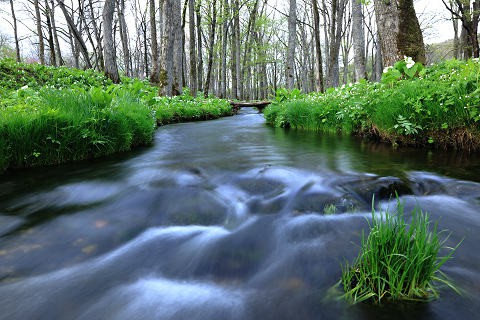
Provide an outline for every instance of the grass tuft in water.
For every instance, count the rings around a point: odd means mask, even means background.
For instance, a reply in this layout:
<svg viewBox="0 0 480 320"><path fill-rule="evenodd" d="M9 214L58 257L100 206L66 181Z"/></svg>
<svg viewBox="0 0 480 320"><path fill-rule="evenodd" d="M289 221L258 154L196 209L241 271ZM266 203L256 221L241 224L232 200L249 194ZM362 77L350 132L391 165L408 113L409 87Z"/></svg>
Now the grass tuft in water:
<svg viewBox="0 0 480 320"><path fill-rule="evenodd" d="M448 248L444 246L448 235L441 241L440 236L443 232L437 232L437 223L432 225L428 215L417 208L413 211L410 226L405 222L401 203L397 200L397 215L392 215L388 211L378 214L372 209L372 220L369 224L371 229L368 237L362 236L361 250L353 265L345 264L342 268L342 276L341 281L345 292L343 296L348 302L355 303L366 301L380 304L387 301L428 301L439 297L439 285L445 285L459 293L457 289L439 268L451 258L458 245L454 248ZM446 250L446 256L440 256L440 252Z"/></svg>

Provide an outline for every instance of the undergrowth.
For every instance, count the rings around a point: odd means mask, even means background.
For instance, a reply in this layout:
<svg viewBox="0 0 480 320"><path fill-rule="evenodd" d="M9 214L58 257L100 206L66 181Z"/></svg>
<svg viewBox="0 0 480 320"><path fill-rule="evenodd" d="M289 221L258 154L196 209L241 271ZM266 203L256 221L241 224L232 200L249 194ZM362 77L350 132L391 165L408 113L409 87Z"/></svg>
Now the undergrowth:
<svg viewBox="0 0 480 320"><path fill-rule="evenodd" d="M184 121L211 119L231 114L231 108L227 100L215 99L193 98L186 89L182 96L170 98L158 96L158 89L147 82L136 79L123 78L121 85L113 85L103 74L89 70L83 71L63 67L57 68L33 64L18 64L9 60L2 60L0 64L0 173L9 168L20 168L58 164L71 161L95 158L118 152L128 151L137 146L151 144L156 125Z"/></svg>
<svg viewBox="0 0 480 320"><path fill-rule="evenodd" d="M263 111L268 124L278 127L285 127L326 132L337 132L363 135L389 142L395 145L401 144L406 145L448 147L471 150L480 150L480 64L478 59L466 61L450 60L424 69L420 64L409 65L407 59L396 64L394 68L387 68L380 83L371 83L365 80L339 88L329 89L326 93L296 94L292 95L282 92L276 96L273 103Z"/></svg>

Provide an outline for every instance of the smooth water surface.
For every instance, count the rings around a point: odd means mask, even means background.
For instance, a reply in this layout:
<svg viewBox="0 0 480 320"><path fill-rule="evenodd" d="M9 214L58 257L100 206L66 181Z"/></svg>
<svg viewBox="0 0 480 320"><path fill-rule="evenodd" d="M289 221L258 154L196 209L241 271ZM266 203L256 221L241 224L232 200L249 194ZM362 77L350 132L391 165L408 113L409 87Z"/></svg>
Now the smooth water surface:
<svg viewBox="0 0 480 320"><path fill-rule="evenodd" d="M214 121L172 125L158 128L153 147L103 160L8 173L0 177L0 319L358 319L478 319L480 305L480 155L415 149L398 149L351 138L273 129L265 126L263 116L247 109L239 115ZM352 260L358 253L362 230L367 231L373 194L377 209L395 206L391 198L396 190L409 213L416 204L429 212L441 229L448 229L451 234L446 244L453 246L464 239L454 257L443 269L463 292L462 296L442 288L440 300L426 304L372 306L360 305L351 307L337 297L341 292L336 284L340 278L342 263Z"/></svg>

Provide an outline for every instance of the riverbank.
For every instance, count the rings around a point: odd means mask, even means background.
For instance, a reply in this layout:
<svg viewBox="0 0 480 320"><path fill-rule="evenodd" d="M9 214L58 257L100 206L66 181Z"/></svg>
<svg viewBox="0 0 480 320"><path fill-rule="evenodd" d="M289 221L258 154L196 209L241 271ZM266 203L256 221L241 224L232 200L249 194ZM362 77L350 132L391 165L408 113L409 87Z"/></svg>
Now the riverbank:
<svg viewBox="0 0 480 320"><path fill-rule="evenodd" d="M324 94L314 93L306 95L302 94L284 95L277 97L277 102L266 108L264 112L267 123L273 126L325 132L339 132L343 134L355 134L386 142L395 146L406 145L421 147L429 146L439 148L448 148L471 151L480 150L480 87L479 83L480 65L478 60L461 61L451 60L424 69L419 65L412 75L411 71L412 67L408 68L407 60L399 62L394 68L386 68L381 83L372 83L365 81L335 89L330 89Z"/></svg>
<svg viewBox="0 0 480 320"><path fill-rule="evenodd" d="M114 85L100 73L91 71L84 71L60 67L56 68L33 64L20 64L5 60L0 63L0 173L10 168L21 168L52 165L73 161L95 158L130 150L134 147L151 144L155 127L168 123L212 119L233 114L228 101L219 99L192 98L187 91L182 96L171 98L157 97L157 88L145 81L126 79L119 85Z"/></svg>

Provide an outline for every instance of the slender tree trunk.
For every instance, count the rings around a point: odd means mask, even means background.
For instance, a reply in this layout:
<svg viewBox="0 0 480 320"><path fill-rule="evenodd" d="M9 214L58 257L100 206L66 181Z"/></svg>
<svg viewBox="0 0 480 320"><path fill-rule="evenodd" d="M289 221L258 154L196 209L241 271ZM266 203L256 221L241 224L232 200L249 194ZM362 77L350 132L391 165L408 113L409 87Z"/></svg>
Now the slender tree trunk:
<svg viewBox="0 0 480 320"><path fill-rule="evenodd" d="M14 0L10 0L10 4L13 21L14 34L15 42L16 60L17 62L21 62L20 48L19 44L18 33L17 21L14 8L13 1Z"/></svg>
<svg viewBox="0 0 480 320"><path fill-rule="evenodd" d="M189 14L189 41L190 75L190 91L192 96L196 97L197 93L197 73L196 50L195 26L195 0L189 0L188 4Z"/></svg>
<svg viewBox="0 0 480 320"><path fill-rule="evenodd" d="M353 38L354 56L355 78L356 81L367 78L365 58L365 42L364 23L364 19L362 11L362 4L361 0L352 0L352 24L353 32L352 34Z"/></svg>
<svg viewBox="0 0 480 320"><path fill-rule="evenodd" d="M238 99L238 92L237 73L237 62L236 58L237 56L236 51L237 53L237 47L236 45L237 41L236 37L235 24L233 29L232 27L231 38L231 61L230 68L231 66L232 87L232 91L231 95L233 99ZM233 18L235 14L239 14L234 12L233 11L232 16ZM233 5L232 8L234 7Z"/></svg>
<svg viewBox="0 0 480 320"><path fill-rule="evenodd" d="M381 46L379 42L379 37L377 32L376 37L376 50L374 68L374 73L375 77L374 77L376 81L380 81L382 76L383 70L383 66L384 68L383 62Z"/></svg>
<svg viewBox="0 0 480 320"><path fill-rule="evenodd" d="M339 87L339 56L340 48L342 37L341 38L342 33L343 17L345 9L346 4L346 0L332 0L332 11L331 9L332 19L330 29L330 46L328 78L327 79L328 87Z"/></svg>
<svg viewBox="0 0 480 320"><path fill-rule="evenodd" d="M55 5L54 0L51 0L50 11L50 15L53 32L53 36L55 45L57 62L57 65L64 65L65 63L63 59L59 41L58 35L55 18Z"/></svg>
<svg viewBox="0 0 480 320"><path fill-rule="evenodd" d="M319 13L318 0L312 0L313 7L314 29L313 27L315 47L316 57L315 61L316 73L317 77L315 83L316 91L320 92L324 92L323 68L322 53L321 49L320 36L320 22Z"/></svg>
<svg viewBox="0 0 480 320"><path fill-rule="evenodd" d="M123 60L125 71L125 75L128 77L132 75L131 64L130 52L127 26L125 18L125 0L120 0L118 4L118 9L117 13L118 17L118 21L120 29L120 39L122 44L123 56ZM105 65L107 59L106 54L104 58L105 60ZM105 51L108 49L104 47ZM110 0L105 0L108 1ZM104 27L105 29L105 24Z"/></svg>
<svg viewBox="0 0 480 320"><path fill-rule="evenodd" d="M102 18L103 16L104 34L104 47L105 51L104 55L105 61L105 74L115 83L120 83L120 77L118 72L118 68L116 63L115 46L113 39L113 20L115 8L115 0L106 0L103 9Z"/></svg>
<svg viewBox="0 0 480 320"><path fill-rule="evenodd" d="M296 0L290 0L290 4L288 22L288 43L286 61L286 88L290 90L294 89L295 64L296 35L296 22L297 18L296 11Z"/></svg>
<svg viewBox="0 0 480 320"><path fill-rule="evenodd" d="M105 69L105 65L104 61L103 52L102 38L101 31L98 26L97 24L97 20L95 16L94 7L92 1L93 0L89 0L89 5L91 17L91 22L96 41L97 45L97 47L95 51L97 52L97 57L100 71Z"/></svg>
<svg viewBox="0 0 480 320"><path fill-rule="evenodd" d="M174 42L173 27L173 0L163 0L163 5L162 12L163 16L164 26L161 43L161 66L159 80L159 85L160 95L172 96L173 76L172 77L173 65L173 46Z"/></svg>
<svg viewBox="0 0 480 320"><path fill-rule="evenodd" d="M154 83L158 83L159 79L159 63L158 58L159 60L158 45L157 33L156 16L156 11L155 0L149 0L150 34L151 32L151 43L152 65L152 69L150 77L150 82Z"/></svg>
<svg viewBox="0 0 480 320"><path fill-rule="evenodd" d="M71 32L76 44L78 44L80 50L84 58L86 67L88 68L92 68L89 55L88 50L84 41L73 20L66 8L63 0L57 0L57 2L61 9L63 13L69 27L70 32ZM77 60L77 55L75 51L75 57Z"/></svg>
<svg viewBox="0 0 480 320"><path fill-rule="evenodd" d="M213 0L212 3L212 18L210 26L209 41L209 47L208 62L207 69L206 82L205 86L204 93L205 98L208 97L209 89L210 89L211 77L213 61L213 56L216 26L217 10L216 6L217 0Z"/></svg>
<svg viewBox="0 0 480 320"><path fill-rule="evenodd" d="M228 30L228 21L227 17L229 13L229 9L228 0L223 1L223 18L224 20L222 28L223 29L222 39L221 62L220 69L219 94L220 98L226 98L227 76L227 52Z"/></svg>
<svg viewBox="0 0 480 320"><path fill-rule="evenodd" d="M36 20L36 26L37 30L39 55L40 63L44 65L45 65L45 51L44 40L42 30L42 25L40 9L38 0L34 0L33 2L34 4Z"/></svg>
<svg viewBox="0 0 480 320"><path fill-rule="evenodd" d="M234 0L233 4L234 29L235 37L234 41L235 51L235 64L236 70L237 96L238 99L244 99L244 87L242 81L241 65L241 61L240 57L241 55L240 32L240 5L239 0Z"/></svg>
<svg viewBox="0 0 480 320"><path fill-rule="evenodd" d="M174 5L173 25L174 29L174 51L173 80L173 94L178 95L182 94L183 88L183 60L184 56L183 49L183 31L181 27L182 17L182 0L175 0Z"/></svg>
<svg viewBox="0 0 480 320"><path fill-rule="evenodd" d="M48 35L49 57L49 64L52 66L56 66L56 55L54 42L53 35L53 30L50 17L51 17L49 5L47 0L44 1L45 9L45 13L46 23Z"/></svg>
<svg viewBox="0 0 480 320"><path fill-rule="evenodd" d="M197 0L196 9L197 31L197 46L198 66L197 79L198 91L203 91L203 68L203 46L202 37L201 16L201 11L200 13L201 5L201 0Z"/></svg>

